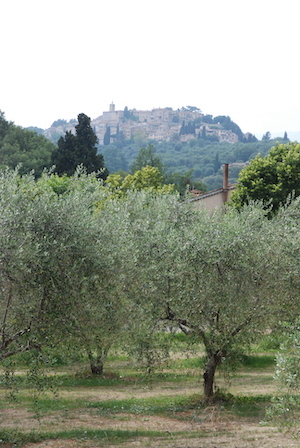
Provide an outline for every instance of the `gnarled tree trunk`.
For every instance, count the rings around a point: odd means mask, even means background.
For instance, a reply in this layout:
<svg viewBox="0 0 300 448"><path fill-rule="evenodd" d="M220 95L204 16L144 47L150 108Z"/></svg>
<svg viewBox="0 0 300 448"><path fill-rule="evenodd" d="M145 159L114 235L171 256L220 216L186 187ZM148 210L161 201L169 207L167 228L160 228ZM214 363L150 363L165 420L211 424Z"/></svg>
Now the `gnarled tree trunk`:
<svg viewBox="0 0 300 448"><path fill-rule="evenodd" d="M88 356L90 363L91 371L93 375L102 375L103 371L103 356L101 355L99 355L95 357L91 351L88 351Z"/></svg>
<svg viewBox="0 0 300 448"><path fill-rule="evenodd" d="M203 385L204 399L205 401L209 401L213 398L214 394L214 390L215 374L217 366L221 363L222 358L222 354L220 351L216 353L212 353L209 357L205 367L205 370L203 374L204 383Z"/></svg>

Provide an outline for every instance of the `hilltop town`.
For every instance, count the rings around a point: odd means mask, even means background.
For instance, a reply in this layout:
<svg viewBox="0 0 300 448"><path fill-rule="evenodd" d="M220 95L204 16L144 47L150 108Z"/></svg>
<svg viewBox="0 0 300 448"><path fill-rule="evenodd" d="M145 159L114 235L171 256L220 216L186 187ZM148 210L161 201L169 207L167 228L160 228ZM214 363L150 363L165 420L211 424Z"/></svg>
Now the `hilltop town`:
<svg viewBox="0 0 300 448"><path fill-rule="evenodd" d="M115 103L110 103L108 111L104 111L101 116L91 120L91 124L98 138L100 145L106 145L112 143L118 139L127 140L140 135L145 139L149 139L157 141L168 141L175 139L184 142L203 136L210 137L215 137L217 141L222 142L236 143L239 139L238 135L230 129L225 129L222 124L212 120L212 116L205 116L198 108L189 106L180 109L174 110L170 107L160 108L155 108L151 110L140 110L132 109L116 110ZM64 120L59 120L48 129L43 132L48 139L54 140L67 131L75 131L76 121L71 119L69 123Z"/></svg>

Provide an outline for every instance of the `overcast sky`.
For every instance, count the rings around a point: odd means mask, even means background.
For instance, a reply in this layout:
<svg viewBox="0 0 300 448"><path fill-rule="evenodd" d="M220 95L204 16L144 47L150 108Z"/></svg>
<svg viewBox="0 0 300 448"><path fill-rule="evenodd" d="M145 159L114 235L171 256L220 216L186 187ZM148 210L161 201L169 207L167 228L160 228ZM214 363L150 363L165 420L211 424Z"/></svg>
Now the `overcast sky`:
<svg viewBox="0 0 300 448"><path fill-rule="evenodd" d="M259 136L269 130L274 138L286 132L300 131L299 46L299 0L293 0L117 0L8 0L2 0L0 8L1 39L0 108L8 119L23 127L32 126L47 128L58 118L72 119L82 112L94 119L103 113L113 100L117 110L130 109L151 109L157 107L171 107L175 109L189 105L199 107L204 114L227 115L240 126L243 132L251 132Z"/></svg>

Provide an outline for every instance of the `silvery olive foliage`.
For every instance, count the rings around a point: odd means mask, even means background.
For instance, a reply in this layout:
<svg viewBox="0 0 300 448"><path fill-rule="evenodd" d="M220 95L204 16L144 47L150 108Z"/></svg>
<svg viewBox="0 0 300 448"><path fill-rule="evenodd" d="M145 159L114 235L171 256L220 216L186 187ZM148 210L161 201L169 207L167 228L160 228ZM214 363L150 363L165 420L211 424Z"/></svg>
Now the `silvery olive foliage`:
<svg viewBox="0 0 300 448"><path fill-rule="evenodd" d="M293 434L298 436L300 431L299 422L299 418L300 404L299 399L300 377L300 331L299 308L300 248L299 222L300 214L300 200L298 197L290 206L281 209L274 223L274 231L279 235L284 235L284 241L281 243L284 255L288 262L286 269L290 274L289 292L291 299L287 308L283 308L284 312L283 317L281 312L281 318L278 327L282 335L282 343L276 358L275 378L279 385L277 396L272 398L272 405L268 408L267 417L279 425L289 429Z"/></svg>
<svg viewBox="0 0 300 448"><path fill-rule="evenodd" d="M262 207L250 205L238 211L229 209L226 213L219 212L209 215L204 211L198 212L192 210L188 204L180 204L174 195L156 197L145 193L131 196L122 204L123 226L118 227L123 238L122 251L124 262L124 290L132 302L132 322L149 320L148 328L152 328L154 320L168 328L183 331L204 344L207 360L204 372L204 394L206 398L212 397L215 390L214 378L217 367L229 358L240 347L244 347L269 328L276 318L278 311L290 306L293 275L291 268L291 257L286 248L286 234L279 218L274 223L267 218ZM274 227L280 232L275 234Z"/></svg>
<svg viewBox="0 0 300 448"><path fill-rule="evenodd" d="M205 347L206 363L204 370L204 397L211 399L216 391L215 378L216 369L261 334L275 325L279 315L292 320L298 311L299 271L298 201L280 210L272 220L268 219L264 210L259 204L250 204L238 210L230 209L212 213L193 210L190 203L180 202L177 194L148 191L128 191L124 198L112 198L102 184L92 175L87 175L79 170L72 178L60 177L47 173L37 183L32 176L20 177L17 172L6 171L0 174L0 282L1 286L0 307L0 359L8 358L19 352L33 348L71 346L87 353L93 373L101 373L108 350L116 343L145 363L149 372L167 357L167 338L161 337L164 332L182 331Z"/></svg>
<svg viewBox="0 0 300 448"><path fill-rule="evenodd" d="M74 344L88 340L84 330L92 329L91 318L104 333L105 322L110 319L110 305L112 300L103 290L107 291L104 280L110 278L110 268L104 257L105 246L95 212L97 201L102 199L101 185L91 176L80 173L73 178L70 187L62 194L56 194L46 176L37 183L31 175L20 177L17 171L12 172L8 170L0 176L0 242L1 246L0 269L1 297L0 315L0 359L6 359L17 353L35 348L41 349L45 346L52 347L72 340Z"/></svg>
<svg viewBox="0 0 300 448"><path fill-rule="evenodd" d="M300 401L299 399L300 377L300 321L298 317L294 323L283 323L283 342L276 357L275 379L279 385L277 396L272 398L272 402L267 411L267 419L276 423L281 427L286 428L298 437L300 429L299 424Z"/></svg>

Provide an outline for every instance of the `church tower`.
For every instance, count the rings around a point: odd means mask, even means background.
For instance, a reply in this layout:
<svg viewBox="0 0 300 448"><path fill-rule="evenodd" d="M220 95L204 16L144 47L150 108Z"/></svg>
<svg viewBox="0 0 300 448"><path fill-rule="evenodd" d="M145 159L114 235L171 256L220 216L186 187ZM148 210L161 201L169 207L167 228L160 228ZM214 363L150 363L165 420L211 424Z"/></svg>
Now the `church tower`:
<svg viewBox="0 0 300 448"><path fill-rule="evenodd" d="M109 112L115 112L115 104L112 102L109 106Z"/></svg>

